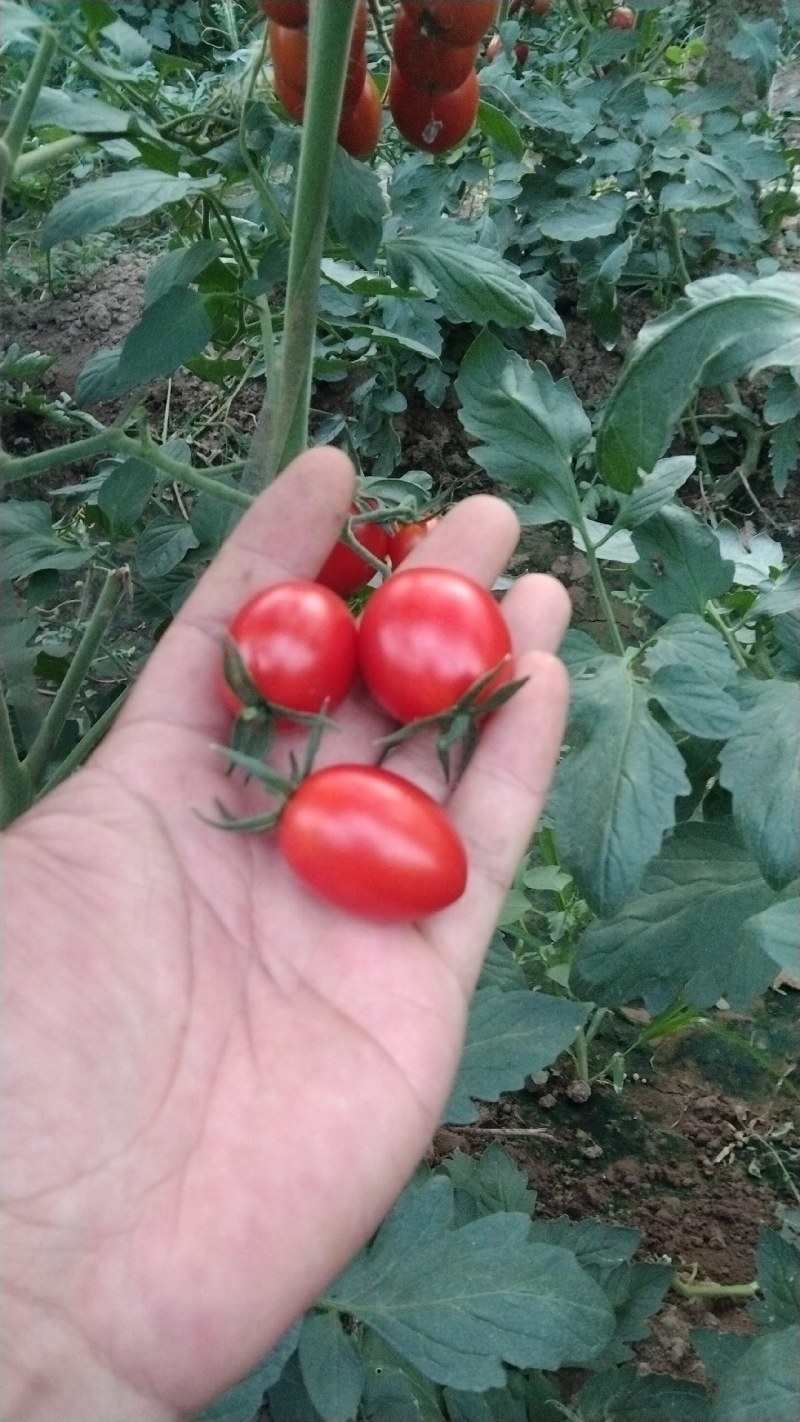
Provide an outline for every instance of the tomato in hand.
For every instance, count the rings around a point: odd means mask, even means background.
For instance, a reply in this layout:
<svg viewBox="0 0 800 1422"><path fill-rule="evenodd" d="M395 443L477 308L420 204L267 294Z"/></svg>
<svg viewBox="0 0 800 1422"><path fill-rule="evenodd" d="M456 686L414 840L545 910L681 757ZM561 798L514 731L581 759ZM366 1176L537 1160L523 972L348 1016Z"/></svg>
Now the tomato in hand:
<svg viewBox="0 0 800 1422"><path fill-rule="evenodd" d="M458 46L477 44L493 22L498 8L498 0L402 0L403 6L418 27L448 44Z"/></svg>
<svg viewBox="0 0 800 1422"><path fill-rule="evenodd" d="M455 571L431 567L419 567L394 573L372 595L361 616L358 639L359 661L364 680L374 699L397 721L404 723L449 711L479 678L498 666L498 672L482 693L482 700L511 679L511 638L503 616L491 593L468 577Z"/></svg>
<svg viewBox="0 0 800 1422"><path fill-rule="evenodd" d="M366 73L362 92L354 107L347 113L343 112L337 135L337 141L353 158L367 158L375 151L380 137L382 122L382 108L380 92L371 73Z"/></svg>
<svg viewBox="0 0 800 1422"><path fill-rule="evenodd" d="M440 910L460 897L466 885L467 863L463 842L441 806L423 791L400 776L376 766L336 764L310 774L288 800L278 823L278 843L285 860L305 885L323 899L351 913L386 921L414 921Z"/></svg>
<svg viewBox="0 0 800 1422"><path fill-rule="evenodd" d="M426 520L418 522L397 525L389 537L388 541L387 556L392 568L396 568L408 555L414 547L426 537L440 521L437 515Z"/></svg>
<svg viewBox="0 0 800 1422"><path fill-rule="evenodd" d="M622 6L616 8L611 11L608 17L608 23L609 27L625 30L633 28L636 22L636 15L634 10L629 7Z"/></svg>
<svg viewBox="0 0 800 1422"><path fill-rule="evenodd" d="M303 713L319 713L326 702L332 707L340 703L352 685L357 667L357 630L355 621L345 602L333 592L312 582L300 580L275 584L255 594L237 613L228 629L228 643L239 658L251 682L265 701ZM225 701L233 710L234 692Z"/></svg>
<svg viewBox="0 0 800 1422"><path fill-rule="evenodd" d="M433 35L425 34L401 3L397 10L392 36L393 61L407 81L417 88L448 91L458 88L468 77L474 66L478 51L478 44L459 46L448 44Z"/></svg>
<svg viewBox="0 0 800 1422"><path fill-rule="evenodd" d="M376 571L368 561L361 557L345 542L339 541L334 547L318 573L316 581L343 597L347 597L360 590L368 584ZM389 532L381 525L374 522L357 523L358 506L353 504L349 516L356 519L353 530L356 540L376 558L382 560L386 558L389 541Z"/></svg>
<svg viewBox="0 0 800 1422"><path fill-rule="evenodd" d="M415 147L429 153L443 152L460 142L468 133L475 119L479 100L479 87L476 73L472 69L463 84L450 93L436 92L420 89L409 83L397 66L393 64L389 84L389 104L397 129L405 139Z"/></svg>

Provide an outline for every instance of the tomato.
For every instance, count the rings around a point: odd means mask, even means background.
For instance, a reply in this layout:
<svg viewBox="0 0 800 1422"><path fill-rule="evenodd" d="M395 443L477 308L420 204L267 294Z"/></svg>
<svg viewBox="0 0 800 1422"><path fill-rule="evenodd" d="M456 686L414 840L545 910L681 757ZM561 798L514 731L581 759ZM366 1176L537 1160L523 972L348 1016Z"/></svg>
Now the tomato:
<svg viewBox="0 0 800 1422"><path fill-rule="evenodd" d="M297 122L302 122L304 112L305 96L304 91L296 89L285 80L276 68L274 72L273 88L276 95L286 112Z"/></svg>
<svg viewBox="0 0 800 1422"><path fill-rule="evenodd" d="M442 152L454 146L467 135L475 119L479 100L479 87L477 77L473 69L463 84L451 93L432 92L416 88L406 80L397 66L393 64L389 84L389 104L396 126L404 138L415 147L430 153Z"/></svg>
<svg viewBox="0 0 800 1422"><path fill-rule="evenodd" d="M308 77L308 35L306 31L271 23L269 33L271 54L276 82L276 93L279 83L294 93L305 95ZM363 41L359 45L354 37L347 69L342 109L343 114L349 113L361 97L367 73L367 64ZM294 111L284 104L288 111L296 118Z"/></svg>
<svg viewBox="0 0 800 1422"><path fill-rule="evenodd" d="M498 6L498 0L402 0L403 7L415 22L418 28L448 44L459 46L477 44L494 21Z"/></svg>
<svg viewBox="0 0 800 1422"><path fill-rule="evenodd" d="M508 658L483 693L484 697L511 679L511 638L500 608L488 591L462 573L431 567L419 567L394 573L373 593L362 614L358 636L359 661L363 677L374 699L401 724L441 713L453 707L477 679Z"/></svg>
<svg viewBox="0 0 800 1422"><path fill-rule="evenodd" d="M546 16L551 11L551 0L528 0L528 7L538 16Z"/></svg>
<svg viewBox="0 0 800 1422"><path fill-rule="evenodd" d="M355 158L367 158L375 151L380 137L382 122L382 106L380 92L371 74L366 73L361 95L350 113L343 113L339 126L337 137L339 144Z"/></svg>
<svg viewBox="0 0 800 1422"><path fill-rule="evenodd" d="M317 582L343 597L347 597L366 586L374 575L375 569L369 562L362 558L345 542L339 541L334 547L317 575ZM375 557L382 560L386 558L389 541L389 532L380 523L356 523L354 530L356 540ZM353 504L350 510L351 518L359 513L357 505Z"/></svg>
<svg viewBox="0 0 800 1422"><path fill-rule="evenodd" d="M288 800L278 823L278 844L284 858L304 884L322 898L349 912L384 921L412 921L441 910L461 896L466 885L467 863L463 842L442 808L422 790L394 773L375 766L339 764L311 773Z"/></svg>
<svg viewBox="0 0 800 1422"><path fill-rule="evenodd" d="M300 580L275 584L255 594L236 614L228 630L228 642L238 654L252 683L265 700L300 712L318 713L327 701L332 708L343 699L353 682L357 666L357 627L346 603L333 592L312 582Z"/></svg>
<svg viewBox="0 0 800 1422"><path fill-rule="evenodd" d="M449 92L459 87L467 78L474 66L478 51L478 45L455 46L446 44L439 39L424 32L401 4L397 11L392 37L392 44L394 61L406 80L416 87Z"/></svg>
<svg viewBox="0 0 800 1422"><path fill-rule="evenodd" d="M610 27L625 30L633 28L636 23L636 16L635 12L631 7L617 7L610 12L607 23Z"/></svg>
<svg viewBox="0 0 800 1422"><path fill-rule="evenodd" d="M388 540L387 557L392 567L396 568L439 522L438 515L423 521L398 525L390 535Z"/></svg>
<svg viewBox="0 0 800 1422"><path fill-rule="evenodd" d="M261 0L261 9L266 16L280 25L292 28L302 28L307 25L309 18L308 0Z"/></svg>

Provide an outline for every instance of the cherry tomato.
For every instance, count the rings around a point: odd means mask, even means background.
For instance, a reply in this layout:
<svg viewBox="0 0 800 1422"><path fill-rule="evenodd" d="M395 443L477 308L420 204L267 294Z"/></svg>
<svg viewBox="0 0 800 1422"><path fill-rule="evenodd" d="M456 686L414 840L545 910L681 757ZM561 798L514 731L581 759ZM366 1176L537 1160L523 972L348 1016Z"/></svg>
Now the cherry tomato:
<svg viewBox="0 0 800 1422"><path fill-rule="evenodd" d="M280 25L292 28L302 28L307 25L309 18L308 0L261 0L261 9L266 16Z"/></svg>
<svg viewBox="0 0 800 1422"><path fill-rule="evenodd" d="M454 46L424 32L401 4L397 10L392 39L394 61L406 80L416 87L449 92L457 88L466 80L474 66L478 51L478 45Z"/></svg>
<svg viewBox="0 0 800 1422"><path fill-rule="evenodd" d="M317 575L317 582L343 597L347 597L366 586L374 575L375 569L369 562L362 558L346 543L339 541L334 547ZM382 560L386 558L389 541L389 532L381 524L368 522L357 525L354 529L356 540L375 557ZM358 506L353 504L350 511L351 516L359 514Z"/></svg>
<svg viewBox="0 0 800 1422"><path fill-rule="evenodd" d="M343 699L353 682L357 666L357 626L345 602L333 592L312 582L302 580L275 584L255 594L238 612L229 627L228 636L254 686L265 700L300 712L318 713L327 701L332 708ZM228 697L225 702L233 709L239 710Z"/></svg>
<svg viewBox="0 0 800 1422"><path fill-rule="evenodd" d="M410 144L428 153L442 152L454 146L466 136L473 124L477 111L479 99L479 87L476 73L472 70L464 83L451 93L433 92L416 88L407 81L397 66L393 64L389 84L389 101L391 112L398 130Z"/></svg>
<svg viewBox="0 0 800 1422"><path fill-rule="evenodd" d="M387 556L392 568L396 568L408 555L416 545L425 538L440 521L437 515L423 521L398 525L390 535L388 541Z"/></svg>
<svg viewBox="0 0 800 1422"><path fill-rule="evenodd" d="M339 144L355 158L367 158L375 151L380 137L382 122L382 106L380 92L371 74L366 73L361 95L350 113L343 113L339 126L337 137Z"/></svg>
<svg viewBox="0 0 800 1422"><path fill-rule="evenodd" d="M287 802L278 824L278 845L288 864L307 887L329 902L351 913L386 921L413 921L443 909L462 895L468 874L464 844L442 808L422 790L394 773L375 766L337 764L310 774Z"/></svg>
<svg viewBox="0 0 800 1422"><path fill-rule="evenodd" d="M399 722L404 723L451 709L477 679L508 658L483 693L484 697L511 679L511 637L499 607L488 590L456 571L422 566L393 574L372 595L363 612L359 627L359 661L363 677L374 699Z"/></svg>
<svg viewBox="0 0 800 1422"><path fill-rule="evenodd" d="M282 26L271 22L269 31L270 47L277 92L278 81L304 97L306 91L308 75L308 35L305 30ZM359 44L354 34L347 71L342 107L342 113L349 113L357 103L363 90L367 71L367 64L363 41Z"/></svg>
<svg viewBox="0 0 800 1422"><path fill-rule="evenodd" d="M636 15L634 10L629 7L620 6L614 9L610 12L607 23L610 27L625 30L633 28L636 22Z"/></svg>
<svg viewBox="0 0 800 1422"><path fill-rule="evenodd" d="M498 8L498 0L402 0L403 6L418 27L448 44L459 46L477 44L493 22Z"/></svg>

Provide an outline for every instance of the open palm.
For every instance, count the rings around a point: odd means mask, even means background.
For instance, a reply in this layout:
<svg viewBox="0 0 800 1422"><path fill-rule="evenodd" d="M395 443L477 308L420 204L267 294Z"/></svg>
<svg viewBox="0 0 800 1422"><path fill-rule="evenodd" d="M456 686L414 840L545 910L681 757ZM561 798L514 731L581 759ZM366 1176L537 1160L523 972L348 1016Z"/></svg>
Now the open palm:
<svg viewBox="0 0 800 1422"><path fill-rule="evenodd" d="M281 861L267 836L221 835L194 814L221 797L236 809L252 809L258 787L234 784L211 744L227 737L218 691L220 637L233 612L256 588L288 577L313 576L341 528L352 494L352 471L342 455L318 450L302 457L249 512L154 653L119 721L87 767L20 820L6 836L7 891L5 1181L9 1318L20 1343L11 1370L19 1417L81 1422L165 1417L197 1408L251 1366L341 1269L383 1217L427 1146L450 1088L462 1042L468 1001L500 904L546 793L562 731L566 678L553 656L567 621L564 591L547 577L523 578L506 597L505 609L529 682L490 724L448 807L468 846L471 873L463 899L422 924L387 927L346 915L310 897ZM513 515L497 500L478 497L456 507L412 558L461 569L488 584L505 564L517 534ZM360 693L336 712L342 729L326 733L320 760L372 760L384 723ZM431 746L416 744L396 755L391 766L445 799Z"/></svg>

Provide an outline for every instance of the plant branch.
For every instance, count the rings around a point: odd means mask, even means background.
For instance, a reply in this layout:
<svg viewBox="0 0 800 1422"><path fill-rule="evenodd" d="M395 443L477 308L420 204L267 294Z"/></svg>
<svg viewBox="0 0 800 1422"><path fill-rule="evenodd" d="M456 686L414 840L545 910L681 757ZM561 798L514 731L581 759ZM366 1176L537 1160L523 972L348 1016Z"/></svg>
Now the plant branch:
<svg viewBox="0 0 800 1422"><path fill-rule="evenodd" d="M101 716L90 727L64 759L59 763L53 773L39 790L34 798L38 800L65 780L84 763L90 753L97 746L113 723L132 689L132 684L125 687Z"/></svg>
<svg viewBox="0 0 800 1422"><path fill-rule="evenodd" d="M14 173L30 123L36 103L48 72L56 46L56 38L54 32L45 28L42 32L37 51L23 87L18 96L8 124L0 144L0 204L2 200L5 185Z"/></svg>
<svg viewBox="0 0 800 1422"><path fill-rule="evenodd" d="M683 1277L675 1271L672 1276L670 1287L675 1292L688 1299L697 1298L751 1298L759 1293L760 1287L757 1281L740 1284L723 1284L711 1282L700 1282L696 1283Z"/></svg>
<svg viewBox="0 0 800 1422"><path fill-rule="evenodd" d="M5 828L20 814L27 808L31 800L31 785L29 773L19 758L9 712L9 707L2 687L0 687L0 769L2 773L2 788L0 792L0 828Z"/></svg>

